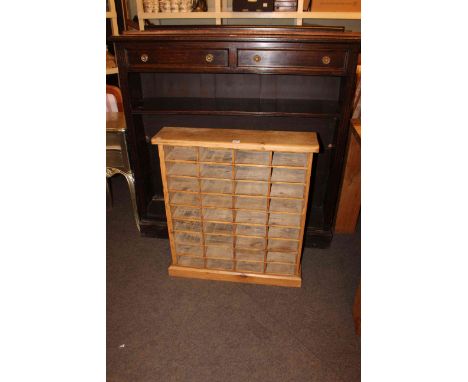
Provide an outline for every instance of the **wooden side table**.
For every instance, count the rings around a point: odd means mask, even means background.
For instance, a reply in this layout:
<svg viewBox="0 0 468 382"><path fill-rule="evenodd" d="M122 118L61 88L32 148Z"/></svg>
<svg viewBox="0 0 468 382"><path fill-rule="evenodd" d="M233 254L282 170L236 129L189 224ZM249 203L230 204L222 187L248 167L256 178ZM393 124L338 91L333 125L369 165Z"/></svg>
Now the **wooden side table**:
<svg viewBox="0 0 468 382"><path fill-rule="evenodd" d="M360 119L353 119L351 122L350 132L348 140L348 147L345 165L345 169L336 217L335 228L335 233L351 233L355 232L356 224L359 216L361 204L361 124Z"/></svg>

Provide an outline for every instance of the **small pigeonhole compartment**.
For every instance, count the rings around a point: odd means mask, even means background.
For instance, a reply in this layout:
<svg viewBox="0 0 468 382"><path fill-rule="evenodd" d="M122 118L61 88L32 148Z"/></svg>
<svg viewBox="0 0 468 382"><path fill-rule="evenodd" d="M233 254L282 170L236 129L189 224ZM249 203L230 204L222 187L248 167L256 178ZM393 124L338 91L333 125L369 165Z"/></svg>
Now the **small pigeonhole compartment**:
<svg viewBox="0 0 468 382"><path fill-rule="evenodd" d="M234 225L230 223L210 222L204 222L203 225L204 229L203 230L205 234L232 234L233 231L235 226Z"/></svg>
<svg viewBox="0 0 468 382"><path fill-rule="evenodd" d="M268 181L270 177L271 171L270 167L261 167L239 166L235 166L235 179L244 180L249 180Z"/></svg>
<svg viewBox="0 0 468 382"><path fill-rule="evenodd" d="M235 160L235 164L246 164L265 165L269 165L270 161L270 153L266 151L242 150L237 150L235 154L236 155Z"/></svg>
<svg viewBox="0 0 468 382"><path fill-rule="evenodd" d="M205 247L205 254L206 258L225 259L233 259L233 255L234 251L232 247L227 247L215 245L209 245Z"/></svg>
<svg viewBox="0 0 468 382"><path fill-rule="evenodd" d="M199 180L196 178L185 178L168 176L167 182L169 191L180 191L199 192L200 190Z"/></svg>
<svg viewBox="0 0 468 382"><path fill-rule="evenodd" d="M198 155L196 147L189 147L171 146L167 145L169 146L164 146L164 153L166 161L197 161L197 155Z"/></svg>
<svg viewBox="0 0 468 382"><path fill-rule="evenodd" d="M169 200L171 205L180 205L198 207L200 206L200 195L198 194L192 193L174 192L170 192Z"/></svg>
<svg viewBox="0 0 468 382"><path fill-rule="evenodd" d="M199 221L195 221L177 220L173 220L172 224L173 226L174 231L186 231L201 232L201 222Z"/></svg>
<svg viewBox="0 0 468 382"><path fill-rule="evenodd" d="M236 196L235 199L235 208L237 209L256 210L267 211L267 205L268 207L267 201L269 200L265 197L248 197Z"/></svg>
<svg viewBox="0 0 468 382"><path fill-rule="evenodd" d="M195 163L173 162L170 162L166 163L167 173L167 174L173 176L184 176L197 177L198 175L198 167Z"/></svg>
<svg viewBox="0 0 468 382"><path fill-rule="evenodd" d="M263 272L264 264L263 262L253 262L241 261L237 261L236 267L236 271L243 272L252 272L261 273Z"/></svg>
<svg viewBox="0 0 468 382"><path fill-rule="evenodd" d="M200 162L216 162L225 163L229 164L232 163L232 150L228 149L211 148L203 147L199 147L200 158Z"/></svg>
<svg viewBox="0 0 468 382"><path fill-rule="evenodd" d="M248 249L235 248L236 259L239 260L255 261L259 261L263 262L265 258L266 254L266 252L264 251L260 251Z"/></svg>
<svg viewBox="0 0 468 382"><path fill-rule="evenodd" d="M233 182L229 180L223 180L205 179L201 179L201 192L204 193L213 193L232 194L233 192Z"/></svg>
<svg viewBox="0 0 468 382"><path fill-rule="evenodd" d="M200 164L200 178L215 178L228 179L232 179L232 175L233 171L231 165L205 164Z"/></svg>
<svg viewBox="0 0 468 382"><path fill-rule="evenodd" d="M232 200L232 196L217 195L213 195L205 194L206 195L202 195L202 205L205 207L211 207L228 208L232 208L233 201Z"/></svg>
<svg viewBox="0 0 468 382"><path fill-rule="evenodd" d="M209 257L206 261L207 268L212 269L229 270L233 270L233 262L228 260L216 259L209 259Z"/></svg>
<svg viewBox="0 0 468 382"><path fill-rule="evenodd" d="M303 153L281 152L274 152L273 155L272 165L275 166L300 167L304 169L307 165L307 153Z"/></svg>
<svg viewBox="0 0 468 382"><path fill-rule="evenodd" d="M236 248L253 249L260 250L264 250L266 247L266 239L264 238L253 237L241 236L237 236L236 239Z"/></svg>

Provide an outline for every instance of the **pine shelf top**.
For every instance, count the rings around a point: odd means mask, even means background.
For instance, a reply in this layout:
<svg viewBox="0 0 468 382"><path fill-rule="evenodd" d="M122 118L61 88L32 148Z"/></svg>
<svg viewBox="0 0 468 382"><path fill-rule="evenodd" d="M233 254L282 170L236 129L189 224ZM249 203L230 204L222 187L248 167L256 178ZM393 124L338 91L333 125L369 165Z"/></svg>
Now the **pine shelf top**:
<svg viewBox="0 0 468 382"><path fill-rule="evenodd" d="M162 144L184 146L217 147L224 148L275 151L311 152L315 153L319 152L319 145L316 132L267 131L253 130L227 129L201 128L171 127L163 127L151 140L152 144Z"/></svg>

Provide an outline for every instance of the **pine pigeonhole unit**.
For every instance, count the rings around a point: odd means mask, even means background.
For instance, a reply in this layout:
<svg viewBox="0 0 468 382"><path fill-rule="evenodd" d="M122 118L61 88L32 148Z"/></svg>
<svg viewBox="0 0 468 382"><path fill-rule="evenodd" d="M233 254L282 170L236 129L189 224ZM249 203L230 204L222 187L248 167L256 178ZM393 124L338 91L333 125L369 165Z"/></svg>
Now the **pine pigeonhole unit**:
<svg viewBox="0 0 468 382"><path fill-rule="evenodd" d="M292 132L172 127L163 127L152 139L152 143L158 145L172 260L168 273L173 276L297 287L301 285L301 258L313 157L320 149L315 132Z"/></svg>

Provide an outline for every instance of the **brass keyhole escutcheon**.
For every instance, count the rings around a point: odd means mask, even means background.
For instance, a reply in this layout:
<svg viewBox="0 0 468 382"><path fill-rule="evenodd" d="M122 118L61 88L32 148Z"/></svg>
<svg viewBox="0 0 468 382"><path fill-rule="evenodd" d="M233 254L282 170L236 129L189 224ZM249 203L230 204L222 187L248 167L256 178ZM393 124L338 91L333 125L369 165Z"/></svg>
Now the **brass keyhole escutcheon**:
<svg viewBox="0 0 468 382"><path fill-rule="evenodd" d="M328 65L331 61L330 57L328 56L323 56L322 59L322 63L326 65Z"/></svg>
<svg viewBox="0 0 468 382"><path fill-rule="evenodd" d="M205 58L206 62L210 63L213 62L214 58L213 54L207 54Z"/></svg>
<svg viewBox="0 0 468 382"><path fill-rule="evenodd" d="M261 56L257 55L254 55L253 58L254 61L258 63L259 62L261 61Z"/></svg>
<svg viewBox="0 0 468 382"><path fill-rule="evenodd" d="M148 56L147 54L142 54L140 58L142 62L147 62L149 57Z"/></svg>

